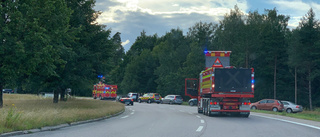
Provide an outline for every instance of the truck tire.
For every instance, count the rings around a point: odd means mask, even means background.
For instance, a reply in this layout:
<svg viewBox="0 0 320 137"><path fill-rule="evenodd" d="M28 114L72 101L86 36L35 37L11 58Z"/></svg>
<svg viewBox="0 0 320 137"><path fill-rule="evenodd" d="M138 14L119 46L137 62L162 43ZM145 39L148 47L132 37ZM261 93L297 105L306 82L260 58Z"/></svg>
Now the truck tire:
<svg viewBox="0 0 320 137"><path fill-rule="evenodd" d="M147 101L150 105L151 104L151 100L150 99Z"/></svg>
<svg viewBox="0 0 320 137"><path fill-rule="evenodd" d="M141 99L139 99L138 102L141 103Z"/></svg>
<svg viewBox="0 0 320 137"><path fill-rule="evenodd" d="M207 108L208 112L207 110L207 116L211 117L211 112L209 108L209 104L208 103Z"/></svg>

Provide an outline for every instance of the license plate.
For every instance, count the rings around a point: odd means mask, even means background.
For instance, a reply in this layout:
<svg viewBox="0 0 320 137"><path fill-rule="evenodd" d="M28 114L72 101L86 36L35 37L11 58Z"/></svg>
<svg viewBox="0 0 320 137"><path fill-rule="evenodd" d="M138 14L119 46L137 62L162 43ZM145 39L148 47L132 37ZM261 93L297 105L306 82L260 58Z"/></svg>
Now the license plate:
<svg viewBox="0 0 320 137"><path fill-rule="evenodd" d="M130 102L125 102L126 105L130 104Z"/></svg>

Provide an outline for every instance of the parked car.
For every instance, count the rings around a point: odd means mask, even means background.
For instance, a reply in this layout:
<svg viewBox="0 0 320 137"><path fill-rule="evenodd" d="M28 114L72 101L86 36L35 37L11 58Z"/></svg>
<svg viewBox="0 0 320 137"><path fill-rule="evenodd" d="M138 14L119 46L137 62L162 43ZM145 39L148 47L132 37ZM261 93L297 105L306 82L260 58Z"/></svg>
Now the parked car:
<svg viewBox="0 0 320 137"><path fill-rule="evenodd" d="M193 98L189 100L188 103L190 106L193 106L198 104L198 99L197 98Z"/></svg>
<svg viewBox="0 0 320 137"><path fill-rule="evenodd" d="M3 88L2 93L7 93L10 94L15 92L11 89L4 89Z"/></svg>
<svg viewBox="0 0 320 137"><path fill-rule="evenodd" d="M183 98L179 95L169 95L165 96L163 99L162 97L161 103L164 104L177 104L181 105L183 102Z"/></svg>
<svg viewBox="0 0 320 137"><path fill-rule="evenodd" d="M284 106L284 110L288 113L292 113L301 112L303 111L303 107L300 105L298 105L289 101L280 101L282 102Z"/></svg>
<svg viewBox="0 0 320 137"><path fill-rule="evenodd" d="M281 102L281 101L274 99L263 99L259 101L251 104L250 107L252 109L270 110L277 112L279 111L280 112L284 110L284 106Z"/></svg>
<svg viewBox="0 0 320 137"><path fill-rule="evenodd" d="M156 93L148 93L144 94L141 98L140 96L138 100L139 103L143 102L152 103L154 102L158 104L161 102L161 98L160 94Z"/></svg>
<svg viewBox="0 0 320 137"><path fill-rule="evenodd" d="M134 93L130 92L129 94L128 92L128 97L132 98L133 100L137 102L139 97L138 94L139 93Z"/></svg>
<svg viewBox="0 0 320 137"><path fill-rule="evenodd" d="M119 98L119 102L124 103L126 105L130 105L130 103L133 107L133 101L135 101L131 98L126 96L121 97Z"/></svg>

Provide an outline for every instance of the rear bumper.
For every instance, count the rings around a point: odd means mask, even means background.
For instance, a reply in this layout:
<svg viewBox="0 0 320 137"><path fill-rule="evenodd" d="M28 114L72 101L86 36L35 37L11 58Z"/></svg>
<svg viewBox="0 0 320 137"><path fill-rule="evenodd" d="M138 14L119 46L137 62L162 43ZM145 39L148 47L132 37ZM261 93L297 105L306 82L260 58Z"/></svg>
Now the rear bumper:
<svg viewBox="0 0 320 137"><path fill-rule="evenodd" d="M250 112L250 110L211 110L211 112Z"/></svg>

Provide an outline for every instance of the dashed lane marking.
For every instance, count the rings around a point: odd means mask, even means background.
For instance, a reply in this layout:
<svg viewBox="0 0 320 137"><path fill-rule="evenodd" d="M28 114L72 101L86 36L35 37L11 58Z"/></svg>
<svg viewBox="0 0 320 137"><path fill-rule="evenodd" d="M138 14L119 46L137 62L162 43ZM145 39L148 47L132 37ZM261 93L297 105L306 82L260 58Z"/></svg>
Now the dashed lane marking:
<svg viewBox="0 0 320 137"><path fill-rule="evenodd" d="M201 123L204 123L204 120L201 119Z"/></svg>
<svg viewBox="0 0 320 137"><path fill-rule="evenodd" d="M122 117L120 118L122 119L130 117L127 115Z"/></svg>
<svg viewBox="0 0 320 137"><path fill-rule="evenodd" d="M196 115L196 117L201 118L199 115Z"/></svg>
<svg viewBox="0 0 320 137"><path fill-rule="evenodd" d="M199 126L197 130L195 131L197 132L201 132L203 128L203 126Z"/></svg>
<svg viewBox="0 0 320 137"><path fill-rule="evenodd" d="M130 114L133 115L135 113L133 112Z"/></svg>

